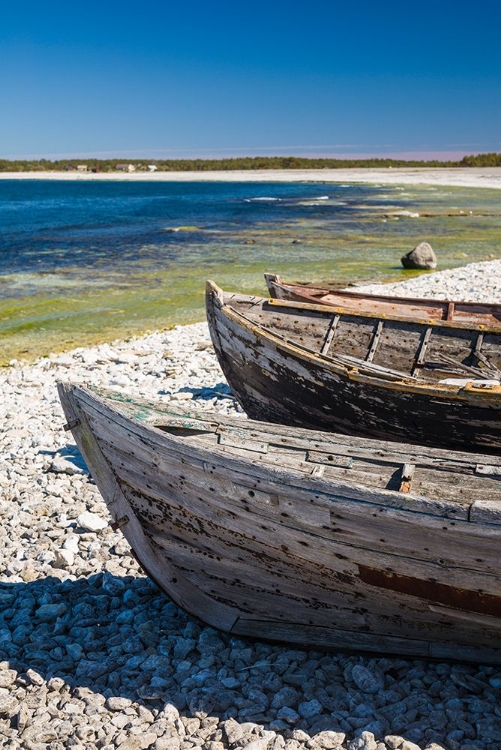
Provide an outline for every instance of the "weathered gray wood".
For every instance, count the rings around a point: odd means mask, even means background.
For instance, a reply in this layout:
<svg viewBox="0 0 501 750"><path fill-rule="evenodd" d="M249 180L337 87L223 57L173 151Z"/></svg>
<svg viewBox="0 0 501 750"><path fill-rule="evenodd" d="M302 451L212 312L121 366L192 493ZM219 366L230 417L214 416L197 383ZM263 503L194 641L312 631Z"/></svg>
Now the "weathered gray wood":
<svg viewBox="0 0 501 750"><path fill-rule="evenodd" d="M230 629L238 618L237 612L227 605L213 602L210 598L205 596L174 568L167 557L159 555L156 549L148 544L142 526L131 511L130 504L125 500L120 484L106 458L101 451L90 428L84 411L80 408L69 387L59 382L58 389L61 402L69 423L75 421L76 425L72 431L78 446L106 503L115 521L127 515L129 522L121 529L144 568L153 579L170 594L173 586L180 586L176 598L177 602L189 612L196 614L200 606L204 608L204 620L212 625L224 629Z"/></svg>
<svg viewBox="0 0 501 750"><path fill-rule="evenodd" d="M498 501L479 499L472 504L470 508L470 520L474 522L481 522L501 525L501 503Z"/></svg>
<svg viewBox="0 0 501 750"><path fill-rule="evenodd" d="M382 320L378 320L376 326L370 348L366 358L366 362L372 362L375 353L380 339L384 324Z"/></svg>
<svg viewBox="0 0 501 750"><path fill-rule="evenodd" d="M360 464L356 472L352 469L346 475L328 476L331 490L336 479L342 483L337 486L345 496L361 498L365 497L372 502L395 507L409 507L417 510L415 496L405 498L392 492L376 493L376 488L385 488L393 471L404 463L414 461L420 469L419 476L423 481L414 486L427 488L428 496L419 497L419 509L424 512L449 518L464 519L468 518L469 507L481 491L483 497L499 497L499 479L490 476L497 464L501 467L501 458L489 457L494 464L489 470L489 474L480 480L475 476L479 461L486 458L476 454L456 454L449 451L434 451L435 461L425 458L426 450L415 448L413 454L402 451L402 445L386 444L393 449L390 455L379 449L380 441L365 441L359 438L348 438L317 433L323 442L313 441L314 447L330 447L334 454L343 455L343 451L334 443L336 438L341 441L341 449L346 439L352 443L355 457L356 451L371 459L365 464ZM264 439L268 430L270 441L269 452L261 456L258 464L255 456L249 457L253 464L254 476L261 481L266 475L261 469L259 464L270 460L274 454L270 443L280 444L280 455L270 463L276 464L277 477L281 477L280 466L310 474L311 470L303 460L308 444L304 437L308 430L291 430L299 436L297 440L290 436L291 428L283 428L284 437L280 438L272 426L261 425L261 431L257 433L255 423L247 421L249 438L245 436L245 423L240 420L227 420L229 429L239 438L233 442L244 444L249 440ZM310 485L302 479L301 486L304 490L309 486L315 491L322 489L319 484ZM383 468L386 472L386 478L378 485L375 479ZM216 423L212 426L220 434L226 429ZM246 455L241 448L232 450L235 456ZM456 484L454 475L456 471L463 474ZM162 445L161 441L156 461L160 461ZM222 466L220 474L229 476L229 472ZM306 451L307 456L313 453L315 461L318 455L315 451ZM285 451L289 447L293 449L287 459ZM194 429L196 423L192 420L186 420ZM184 449L184 455L190 455L187 444ZM192 430L194 436L201 431L197 428ZM127 412L127 403L122 403L122 408ZM330 455L326 453L325 460L329 461ZM139 445L135 451L142 452ZM180 421L174 420L177 428ZM330 437L331 445L326 442ZM189 457L195 464L195 458ZM208 422L203 425L208 429ZM464 476L465 470L470 475ZM123 445L127 444L126 436ZM299 453L294 449L301 448ZM351 492L350 487L357 489ZM205 442L205 434L201 439Z"/></svg>
<svg viewBox="0 0 501 750"><path fill-rule="evenodd" d="M425 362L426 354L429 344L433 329L430 325L424 330L421 343L417 351L415 359L414 364L411 370L411 374L414 375L417 368L422 366Z"/></svg>
<svg viewBox="0 0 501 750"><path fill-rule="evenodd" d="M322 345L321 352L322 355L327 355L331 344L333 339L340 319L340 315L334 315L328 328L326 336Z"/></svg>
<svg viewBox="0 0 501 750"><path fill-rule="evenodd" d="M477 466L501 467L500 458L415 448L414 483L423 471L447 476L447 466L468 470L469 474L457 474L464 494L460 502L445 501L440 494L446 482L429 483L436 496L422 496L390 490L373 489L370 480L374 467L409 478L411 470L400 457L410 455L412 447L387 444L382 452L378 442L264 424L203 412L186 414L120 396L97 395L86 389L59 385L60 396L76 440L109 507L144 568L176 602L211 625L236 634L269 638L315 646L464 659L501 664L501 585L499 575L499 501L482 505L482 488L496 483L492 476L474 471ZM318 448L334 448L337 439L343 446L366 454L356 477L366 477L366 484L351 482L349 466L332 467L306 460L307 454L318 456ZM270 456L288 458L287 465L270 463ZM329 470L347 473L344 479L325 476ZM452 505L463 514L460 518L447 517ZM354 458L342 455L335 459L350 465ZM310 472L317 466L326 470L319 478ZM433 453L438 455L440 468L433 467Z"/></svg>

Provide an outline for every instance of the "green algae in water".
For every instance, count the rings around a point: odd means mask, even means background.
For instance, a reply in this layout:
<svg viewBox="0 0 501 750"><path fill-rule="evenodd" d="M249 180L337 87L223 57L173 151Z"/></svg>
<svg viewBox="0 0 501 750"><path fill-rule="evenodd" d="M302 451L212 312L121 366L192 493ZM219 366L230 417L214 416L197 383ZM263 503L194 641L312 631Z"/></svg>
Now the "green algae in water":
<svg viewBox="0 0 501 750"><path fill-rule="evenodd" d="M0 277L0 364L6 364L12 359L32 360L39 356L116 339L123 339L205 319L204 302L205 279L211 278L224 288L266 295L263 272L275 272L288 279L345 286L355 282L404 280L420 272L403 271L399 258L423 240L430 242L438 255L438 270L501 256L501 216L499 191L420 187L396 188L366 189L362 200L348 200L352 190L347 190L346 210L338 215L328 200L307 200L285 207L280 217L267 220L262 211L258 220L241 224L237 217L214 226L177 222L184 231L162 231L162 239L142 245L139 252L125 251L112 262L103 248L91 264L60 266L44 273L18 272ZM315 192L328 194L332 186L316 185ZM339 189L332 203L339 202Z"/></svg>

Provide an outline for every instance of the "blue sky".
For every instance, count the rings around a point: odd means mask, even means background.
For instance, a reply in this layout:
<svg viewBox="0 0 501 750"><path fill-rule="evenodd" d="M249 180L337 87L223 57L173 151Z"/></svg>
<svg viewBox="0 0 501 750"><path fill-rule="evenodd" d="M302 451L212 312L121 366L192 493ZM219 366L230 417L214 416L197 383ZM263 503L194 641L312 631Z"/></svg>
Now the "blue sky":
<svg viewBox="0 0 501 750"><path fill-rule="evenodd" d="M0 6L0 158L128 157L133 158L208 158L248 155L374 156L401 155L410 158L454 158L471 153L501 151L501 2L497 0L437 0L412 3L362 0L342 3L335 0L296 1L160 0L19 0L6 2Z"/></svg>

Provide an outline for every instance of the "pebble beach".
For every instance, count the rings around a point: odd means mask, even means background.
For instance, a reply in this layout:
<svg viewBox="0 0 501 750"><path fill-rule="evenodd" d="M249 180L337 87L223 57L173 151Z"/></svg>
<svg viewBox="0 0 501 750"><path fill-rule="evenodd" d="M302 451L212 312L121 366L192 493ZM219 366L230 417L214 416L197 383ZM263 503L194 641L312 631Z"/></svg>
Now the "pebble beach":
<svg viewBox="0 0 501 750"><path fill-rule="evenodd" d="M232 396L215 357L205 322L141 337L45 357L29 365L15 359L0 372L0 509L3 521L0 534L0 747L31 750L115 750L190 750L284 750L499 750L501 746L501 669L497 667L313 651L239 639L217 632L180 610L142 573L121 533L110 528L108 512L68 432L56 390L58 380L103 387L198 409L244 414ZM501 302L501 259L419 276L399 284L359 287L373 292L494 302Z"/></svg>

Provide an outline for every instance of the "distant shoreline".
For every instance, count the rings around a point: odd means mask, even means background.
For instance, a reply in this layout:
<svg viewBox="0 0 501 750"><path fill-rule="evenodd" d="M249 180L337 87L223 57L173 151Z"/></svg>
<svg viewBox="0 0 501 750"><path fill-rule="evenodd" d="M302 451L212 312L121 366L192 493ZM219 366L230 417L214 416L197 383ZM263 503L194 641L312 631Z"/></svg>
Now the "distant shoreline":
<svg viewBox="0 0 501 750"><path fill-rule="evenodd" d="M161 182L260 182L265 183L278 182L337 183L399 184L416 184L442 186L501 189L501 167L488 167L428 168L424 167L400 168L364 168L273 170L184 171L128 172L31 172L0 172L0 180L47 180Z"/></svg>

